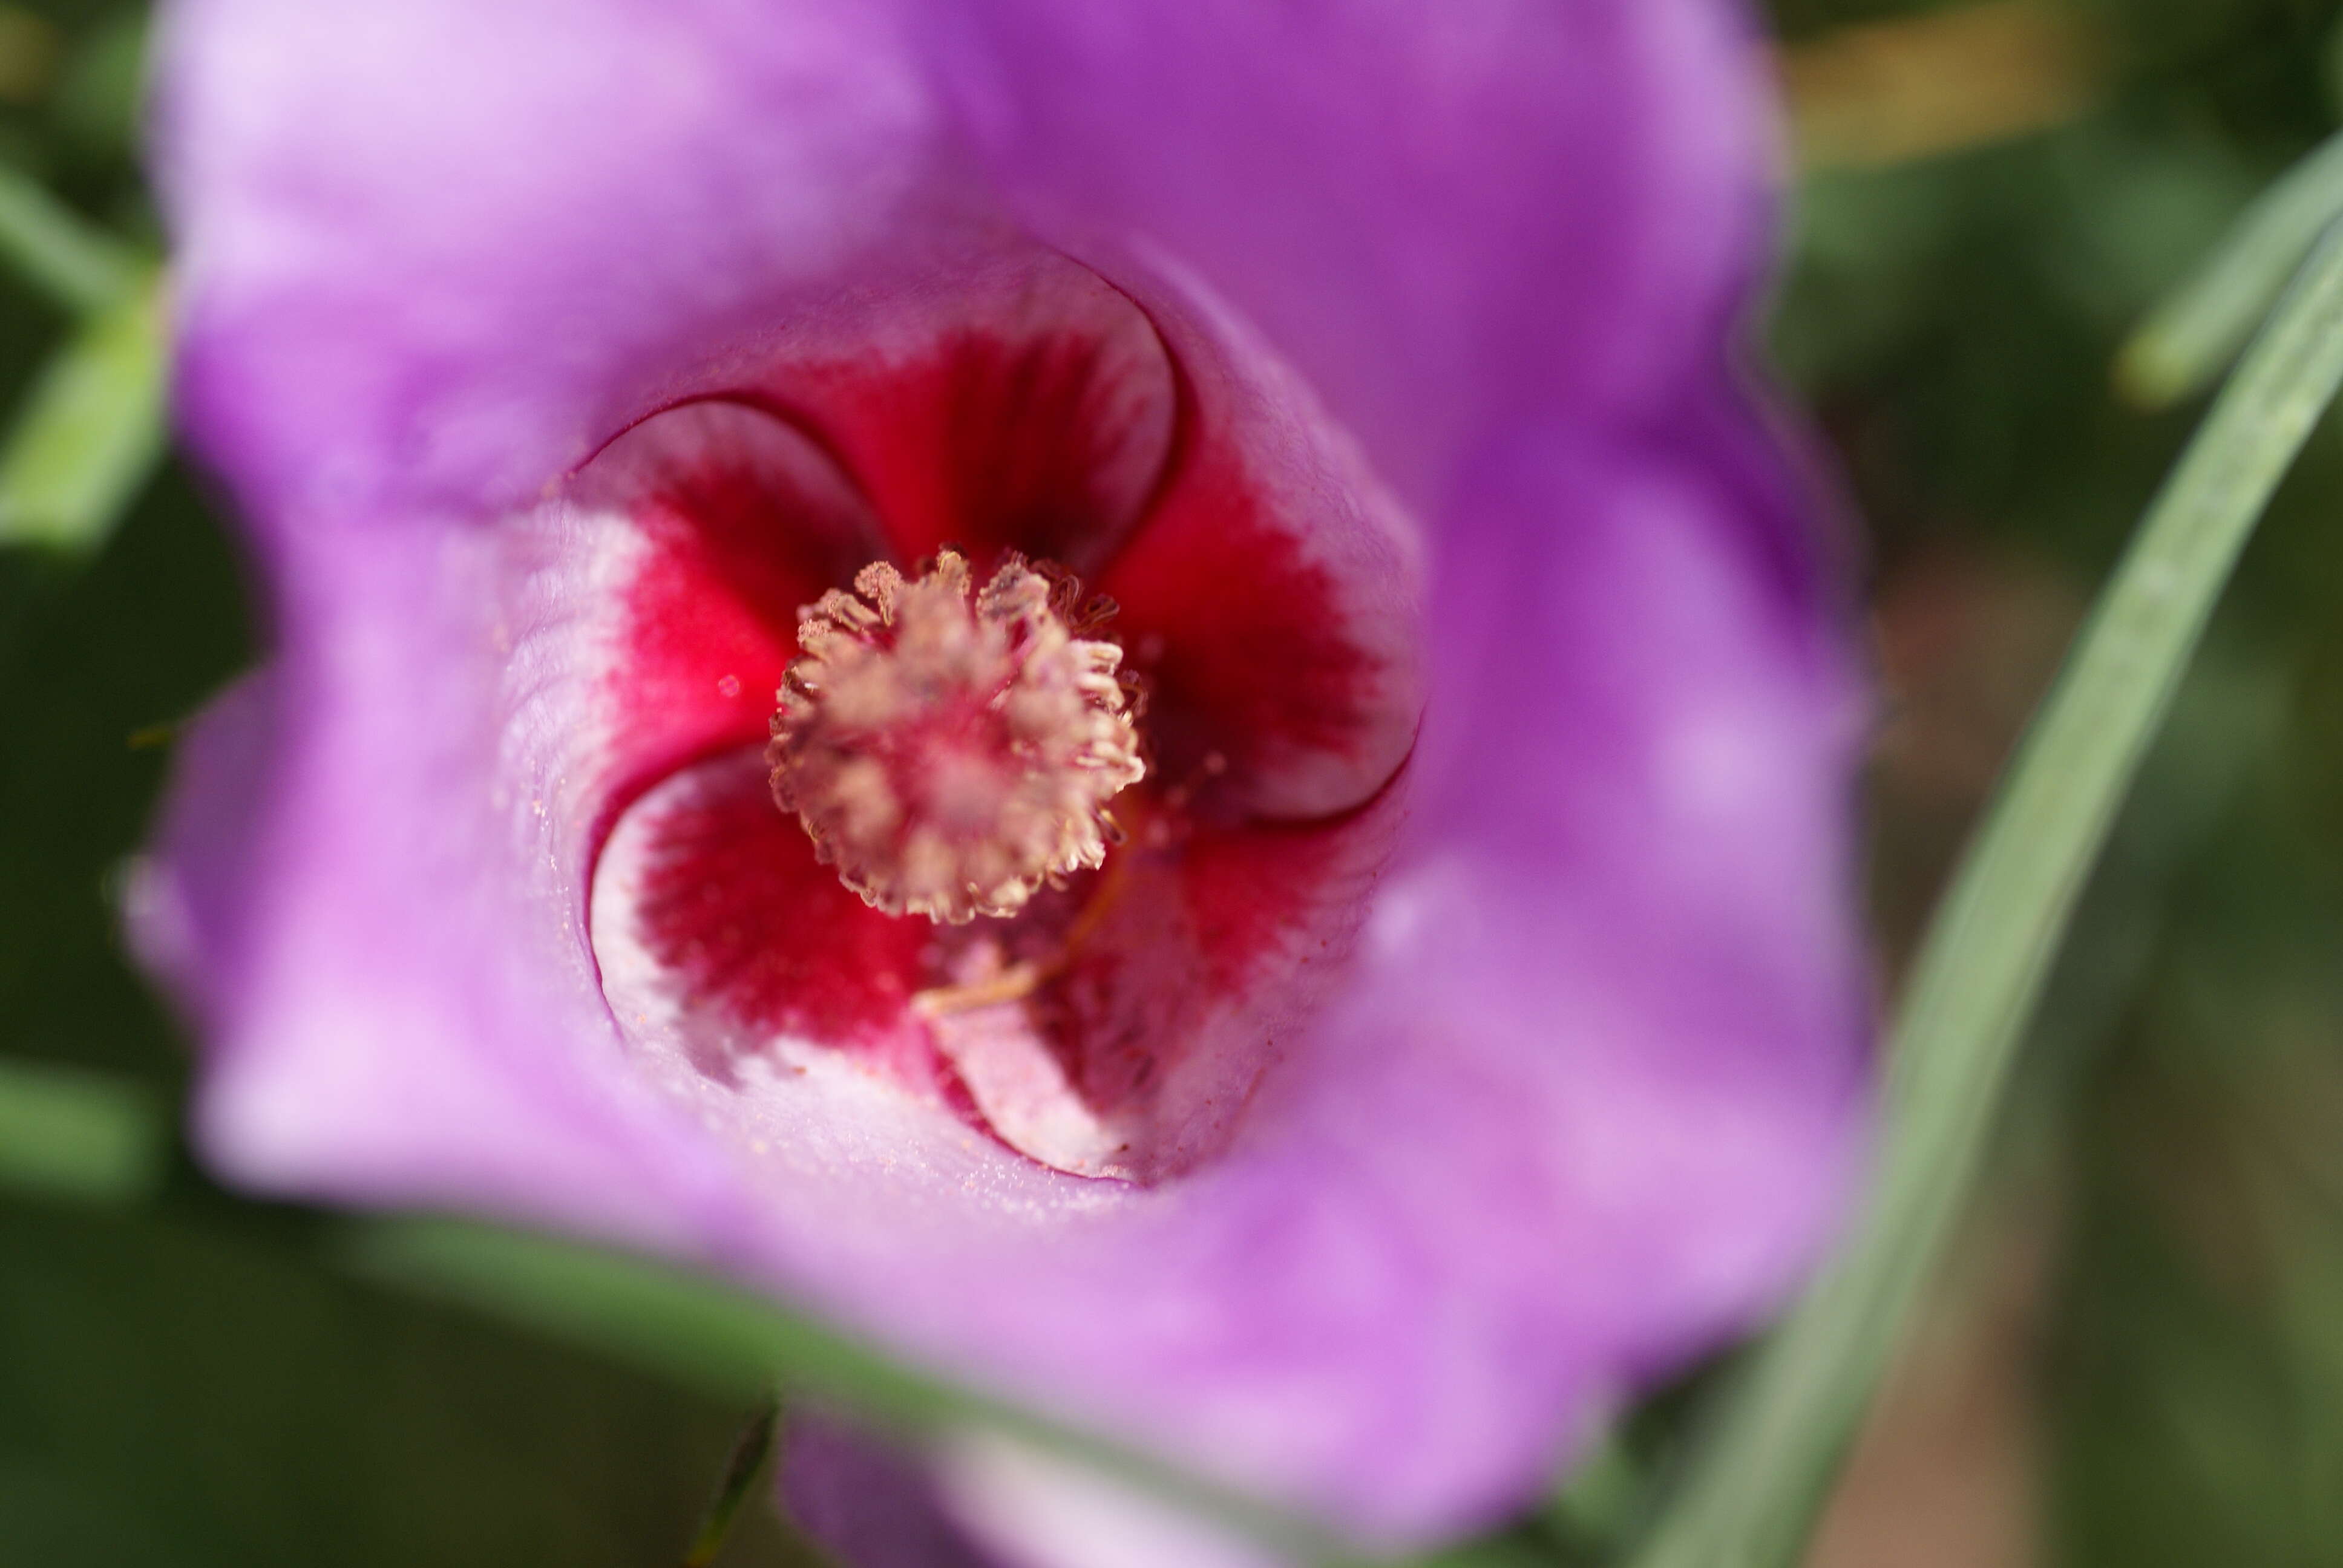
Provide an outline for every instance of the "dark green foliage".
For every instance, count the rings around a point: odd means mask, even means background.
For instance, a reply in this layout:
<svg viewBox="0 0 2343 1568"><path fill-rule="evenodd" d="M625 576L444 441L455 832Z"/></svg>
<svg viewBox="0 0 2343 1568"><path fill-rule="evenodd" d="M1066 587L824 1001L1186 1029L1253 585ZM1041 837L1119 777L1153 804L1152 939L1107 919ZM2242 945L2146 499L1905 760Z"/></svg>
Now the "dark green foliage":
<svg viewBox="0 0 2343 1568"><path fill-rule="evenodd" d="M9 1209L0 1219L0 1560L63 1568L201 1564L559 1565L660 1568L681 1558L742 1414L468 1317L370 1292L321 1270L310 1252L199 1227ZM789 1563L773 1523L757 1510L736 1533L723 1563Z"/></svg>

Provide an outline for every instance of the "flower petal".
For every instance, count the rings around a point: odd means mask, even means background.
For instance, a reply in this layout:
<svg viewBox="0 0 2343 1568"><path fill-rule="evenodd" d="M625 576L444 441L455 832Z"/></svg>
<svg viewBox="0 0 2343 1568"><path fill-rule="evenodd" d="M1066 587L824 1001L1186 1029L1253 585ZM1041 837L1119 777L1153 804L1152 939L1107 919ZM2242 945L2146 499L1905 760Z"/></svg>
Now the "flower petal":
<svg viewBox="0 0 2343 1568"><path fill-rule="evenodd" d="M916 1462L836 1420L794 1415L789 1423L777 1483L789 1516L838 1561L860 1568L998 1568L997 1561L983 1553L943 1509L930 1478Z"/></svg>
<svg viewBox="0 0 2343 1568"><path fill-rule="evenodd" d="M849 477L805 435L776 417L741 403L707 398L660 411L624 432L596 454L551 506L505 531L537 539L538 593L555 607L608 604L609 617L555 618L578 634L573 641L532 649L545 664L599 671L612 748L624 752L628 788L664 775L681 760L726 747L764 742L781 676L798 652L798 610L885 550L879 524Z"/></svg>
<svg viewBox="0 0 2343 1568"><path fill-rule="evenodd" d="M817 331L800 331L759 379L761 391L821 433L864 484L906 567L951 545L970 555L985 573L1004 548L1088 573L1107 558L1154 494L1172 448L1177 395L1172 370L1154 326L1132 300L1064 257L1024 245L953 266L947 280L858 300L854 309L828 312Z"/></svg>
<svg viewBox="0 0 2343 1568"><path fill-rule="evenodd" d="M515 508L631 421L720 372L727 355L835 297L848 275L864 284L920 260L893 243L907 229L939 237L996 223L935 180L939 118L887 6L810 0L773 6L727 0L411 0L394 5L318 7L296 0L183 0L165 13L156 143L177 245L181 408L197 440L266 530L300 526L320 506L346 513L431 503L478 516Z"/></svg>
<svg viewBox="0 0 2343 1568"><path fill-rule="evenodd" d="M196 1108L197 1138L231 1177L266 1190L362 1201L558 1211L598 1233L651 1241L675 1234L679 1215L704 1207L722 1164L648 1111L612 1060L580 1046L609 1030L580 930L560 920L562 869L586 829L560 779L586 710L574 682L531 671L526 626L509 665L491 653L516 641L508 606L498 601L490 538L424 530L347 535L337 541L352 575L278 602L281 637L315 657L287 659L204 721L180 764L191 785L176 798L132 905L142 945L170 973L201 975L188 989L209 1041ZM535 753L537 773L499 773L498 757Z"/></svg>
<svg viewBox="0 0 2343 1568"><path fill-rule="evenodd" d="M1121 607L1114 628L1150 689L1150 722L1159 780L1232 799L1246 814L1302 819L1347 811L1383 790L1413 746L1423 703L1423 542L1419 529L1306 385L1197 280L1134 272L1129 281L1151 309L1185 374L1187 411L1166 487L1099 584Z"/></svg>
<svg viewBox="0 0 2343 1568"><path fill-rule="evenodd" d="M1765 140L1760 50L1739 7L1709 0L1504 0L1465 6L1417 4L1279 5L1213 0L1174 5L1100 5L1075 0L984 0L933 7L929 51L963 124L1034 231L1121 278L1111 253L1170 256L1226 298L1299 369L1406 498L1430 511L1457 457L1524 408L1566 404L1592 413L1666 401L1736 310L1764 243Z"/></svg>
<svg viewBox="0 0 2343 1568"><path fill-rule="evenodd" d="M1402 791L1337 821L1304 825L1182 824L1176 839L1156 843L1145 819L1102 874L998 928L947 929L873 911L818 861L803 831L774 809L760 752L722 754L678 771L627 808L598 856L589 916L595 958L621 1034L654 1078L679 1085L769 1148L773 1126L820 1123L827 1097L868 1091L840 1070L850 1063L890 1080L930 1110L937 1136L957 1139L971 1125L1057 1171L1149 1181L1177 1175L1224 1149L1262 1074L1340 974L1402 813ZM996 971L1014 961L1051 965L1037 990L1004 1000L921 1010L971 957Z"/></svg>
<svg viewBox="0 0 2343 1568"><path fill-rule="evenodd" d="M944 1506L968 1535L1005 1560L1035 1568L1291 1568L1289 1561L1242 1535L1132 1486L992 1433L970 1433L945 1446L937 1467Z"/></svg>
<svg viewBox="0 0 2343 1568"><path fill-rule="evenodd" d="M659 1034L688 1052L702 1070L729 1078L737 1058L780 1039L855 1050L860 1060L890 1069L913 1088L940 1090L920 1028L907 1011L913 992L925 982L923 957L930 939L926 921L888 916L870 908L817 858L800 824L775 808L762 748L723 755L672 774L628 809L600 851L591 904L592 940L604 989L626 1034Z"/></svg>

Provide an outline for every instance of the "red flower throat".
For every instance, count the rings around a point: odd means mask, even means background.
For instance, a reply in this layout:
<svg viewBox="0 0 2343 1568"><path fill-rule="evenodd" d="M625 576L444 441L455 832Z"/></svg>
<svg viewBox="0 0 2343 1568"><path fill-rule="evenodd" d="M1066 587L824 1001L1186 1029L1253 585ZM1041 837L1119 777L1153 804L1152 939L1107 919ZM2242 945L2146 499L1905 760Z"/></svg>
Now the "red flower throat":
<svg viewBox="0 0 2343 1568"><path fill-rule="evenodd" d="M611 442L577 477L578 504L623 516L636 541L608 692L637 781L603 848L594 883L593 938L621 1024L657 1015L673 1024L703 1074L741 1083L746 1064L842 1053L1044 1163L1079 1173L1156 1181L1223 1145L1262 1071L1351 939L1388 836L1392 789L1415 722L1412 560L1405 538L1332 450L1312 451L1307 411L1259 412L1234 356L1190 332L1176 360L1151 317L1080 268L1046 257L851 354L808 356L722 397L670 407Z"/></svg>

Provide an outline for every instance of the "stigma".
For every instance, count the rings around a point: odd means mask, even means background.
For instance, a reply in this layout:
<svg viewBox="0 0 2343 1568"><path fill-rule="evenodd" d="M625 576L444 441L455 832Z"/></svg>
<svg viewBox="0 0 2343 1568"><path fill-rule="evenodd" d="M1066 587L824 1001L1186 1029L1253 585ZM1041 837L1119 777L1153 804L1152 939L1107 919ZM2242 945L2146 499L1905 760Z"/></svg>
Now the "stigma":
<svg viewBox="0 0 2343 1568"><path fill-rule="evenodd" d="M833 589L799 613L799 657L786 670L767 756L774 801L798 819L842 882L877 910L956 924L1018 912L1041 888L1101 863L1117 831L1107 803L1146 773L1131 700L1119 676L1122 650L1099 629L1114 610L1110 600L1081 601L1079 585L1061 570L1011 554L980 589L965 558L947 549L914 578L882 560L858 572L852 593Z"/></svg>

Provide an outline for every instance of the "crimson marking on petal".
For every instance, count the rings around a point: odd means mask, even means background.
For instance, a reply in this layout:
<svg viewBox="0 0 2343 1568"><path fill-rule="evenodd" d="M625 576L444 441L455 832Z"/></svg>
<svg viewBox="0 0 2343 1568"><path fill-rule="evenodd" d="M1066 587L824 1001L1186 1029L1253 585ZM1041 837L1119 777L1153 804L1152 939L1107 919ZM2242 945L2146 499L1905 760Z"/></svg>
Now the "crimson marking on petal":
<svg viewBox="0 0 2343 1568"><path fill-rule="evenodd" d="M699 769L704 786L659 811L645 850L635 918L639 937L652 956L671 970L694 1002L716 1006L755 1032L793 1034L830 1044L878 1041L896 1029L917 981L925 940L924 923L890 918L870 908L815 859L813 846L794 820L781 816L772 804L760 753Z"/></svg>
<svg viewBox="0 0 2343 1568"><path fill-rule="evenodd" d="M1007 550L1058 561L1081 573L1094 570L1152 496L1172 448L1178 396L1169 357L1152 324L1135 304L1086 271L1060 261L1013 278L1004 297L978 297L964 306L976 322L941 328L930 345L898 359L831 360L783 377L782 395L820 427L867 487L903 563L918 562L950 544L965 549L981 573Z"/></svg>
<svg viewBox="0 0 2343 1568"><path fill-rule="evenodd" d="M1336 898L1355 890L1338 873L1357 847L1342 825L1198 827L1175 851L1139 857L1119 904L1073 955L1061 979L1045 993L1060 1043L1075 1060L1075 1075L1086 1097L1101 1110L1121 1110L1147 1088L1211 1014L1262 1000L1251 992L1307 957L1313 944L1332 951L1333 937L1315 929Z"/></svg>
<svg viewBox="0 0 2343 1568"><path fill-rule="evenodd" d="M783 671L796 654L797 610L868 559L876 528L850 484L807 437L773 417L733 402L703 402L657 414L609 445L579 477L580 500L616 506L634 518L647 550L625 592L626 624L611 683L618 724L637 732L629 749L667 760L762 738ZM659 734L667 743L647 747L647 732Z"/></svg>
<svg viewBox="0 0 2343 1568"><path fill-rule="evenodd" d="M1283 1032L1300 1024L1350 949L1391 842L1397 790L1390 788L1361 809L1332 822L1213 828L1133 801L1134 841L1085 884L1001 927L948 933L941 944L966 997L983 1004L985 980L1038 969L1039 981L1006 989L1001 1001L936 1012L930 1020L936 1040L995 1133L1034 1160L1076 1173L1151 1182L1179 1174L1224 1147Z"/></svg>
<svg viewBox="0 0 2343 1568"><path fill-rule="evenodd" d="M1202 772L1213 752L1238 776L1270 766L1279 751L1352 752L1379 720L1372 709L1384 664L1349 636L1338 586L1329 569L1309 558L1295 533L1264 517L1264 502L1232 463L1200 456L1141 531L1121 552L1099 585L1120 607L1116 628L1134 668L1150 682L1150 726L1161 761L1160 777L1173 782Z"/></svg>
<svg viewBox="0 0 2343 1568"><path fill-rule="evenodd" d="M1188 846L1182 868L1182 896L1195 939L1200 968L1208 988L1226 996L1256 982L1264 968L1292 956L1292 944L1316 941L1322 950L1332 945L1327 938L1312 931L1308 916L1332 897L1358 891L1342 879L1342 860L1356 849L1345 838L1351 820L1334 823L1252 824L1235 829L1201 829Z"/></svg>

